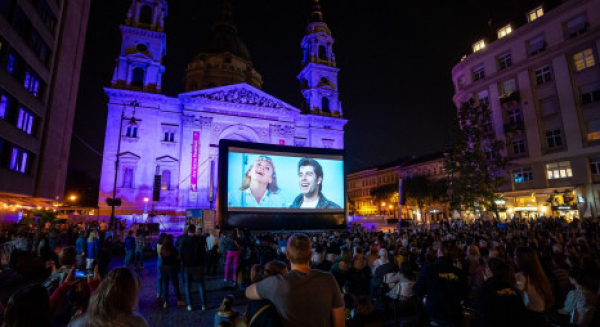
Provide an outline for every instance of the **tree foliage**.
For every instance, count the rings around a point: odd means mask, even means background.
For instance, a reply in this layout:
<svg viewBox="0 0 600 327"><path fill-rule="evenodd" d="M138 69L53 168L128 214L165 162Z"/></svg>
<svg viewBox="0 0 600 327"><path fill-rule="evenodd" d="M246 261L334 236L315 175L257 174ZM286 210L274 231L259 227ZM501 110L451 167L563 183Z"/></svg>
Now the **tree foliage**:
<svg viewBox="0 0 600 327"><path fill-rule="evenodd" d="M504 155L504 144L496 138L493 130L491 110L484 104L476 104L473 100L469 100L459 108L457 116L457 123L453 145L446 163L446 168L451 176L450 186L452 195L451 204L453 209L473 210L484 209L494 212L498 218L498 209L495 201L500 187L504 182L503 172L507 166L508 161Z"/></svg>

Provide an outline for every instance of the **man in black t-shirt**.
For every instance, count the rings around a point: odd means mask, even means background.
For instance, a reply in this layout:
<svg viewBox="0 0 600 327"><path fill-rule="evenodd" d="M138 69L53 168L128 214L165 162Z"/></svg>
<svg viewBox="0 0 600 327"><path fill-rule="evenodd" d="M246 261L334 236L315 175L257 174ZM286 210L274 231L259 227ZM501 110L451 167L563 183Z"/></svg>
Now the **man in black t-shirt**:
<svg viewBox="0 0 600 327"><path fill-rule="evenodd" d="M191 287L194 281L198 282L200 296L202 307L202 311L206 309L204 292L205 288L204 284L203 265L205 261L207 251L206 240L203 235L196 235L196 229L195 225L189 225L187 229L187 233L186 237L183 237L180 248L180 254L183 267L183 273L185 285L185 290L188 310L192 311L191 291Z"/></svg>

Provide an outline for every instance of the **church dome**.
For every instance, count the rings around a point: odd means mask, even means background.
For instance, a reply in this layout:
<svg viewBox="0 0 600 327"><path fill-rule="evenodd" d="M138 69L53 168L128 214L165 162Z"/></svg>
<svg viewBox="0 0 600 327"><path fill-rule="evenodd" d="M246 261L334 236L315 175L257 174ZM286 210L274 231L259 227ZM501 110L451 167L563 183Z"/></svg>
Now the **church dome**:
<svg viewBox="0 0 600 327"><path fill-rule="evenodd" d="M262 77L253 67L248 49L244 43L237 35L237 29L233 21L233 14L231 4L226 0L222 0L215 22L207 39L201 44L199 53L188 65L185 76L184 85L186 92L227 85L238 84L243 82L258 88L262 87Z"/></svg>

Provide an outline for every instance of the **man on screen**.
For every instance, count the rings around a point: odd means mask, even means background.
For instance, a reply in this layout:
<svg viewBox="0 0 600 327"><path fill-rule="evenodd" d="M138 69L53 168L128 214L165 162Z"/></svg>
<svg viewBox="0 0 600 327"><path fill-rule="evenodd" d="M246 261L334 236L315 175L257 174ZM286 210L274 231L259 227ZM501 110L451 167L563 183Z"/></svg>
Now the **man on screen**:
<svg viewBox="0 0 600 327"><path fill-rule="evenodd" d="M329 200L322 194L323 170L321 165L315 160L311 158L302 158L299 162L298 167L299 183L301 194L297 196L290 207L291 208L324 209L341 209L341 207L335 203Z"/></svg>

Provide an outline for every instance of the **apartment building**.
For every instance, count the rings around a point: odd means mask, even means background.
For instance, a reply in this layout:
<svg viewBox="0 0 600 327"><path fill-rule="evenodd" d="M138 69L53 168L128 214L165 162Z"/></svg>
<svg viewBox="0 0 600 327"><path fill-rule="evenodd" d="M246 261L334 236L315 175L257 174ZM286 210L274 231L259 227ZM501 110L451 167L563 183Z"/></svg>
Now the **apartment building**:
<svg viewBox="0 0 600 327"><path fill-rule="evenodd" d="M415 156L400 159L384 165L351 173L347 175L348 198L350 203L352 214L359 216L369 216L378 215L393 216L397 218L398 206L398 196L392 197L388 200L378 202L371 194L372 190L378 187L386 185L394 185L399 189L399 180L406 180L419 175L429 176L430 180L438 180L446 177L446 173L444 169L444 157L443 153L434 153L417 157ZM439 217L448 211L447 204L437 203L429 203L426 214L435 217ZM420 218L421 214L418 209L414 205L406 204L402 208L402 217L415 219Z"/></svg>
<svg viewBox="0 0 600 327"><path fill-rule="evenodd" d="M507 216L513 215L532 218L543 216L587 217L600 215L600 74L600 0L543 1L513 21L503 21L493 36L484 36L473 44L473 52L465 57L451 70L455 90L454 101L457 107L469 99L488 105L492 112L492 123L496 137L506 143L506 154L512 161L507 173L508 183L504 186L502 194Z"/></svg>
<svg viewBox="0 0 600 327"><path fill-rule="evenodd" d="M90 5L90 0L0 0L0 212L8 208L51 205L51 201L61 201L63 196L74 115Z"/></svg>

